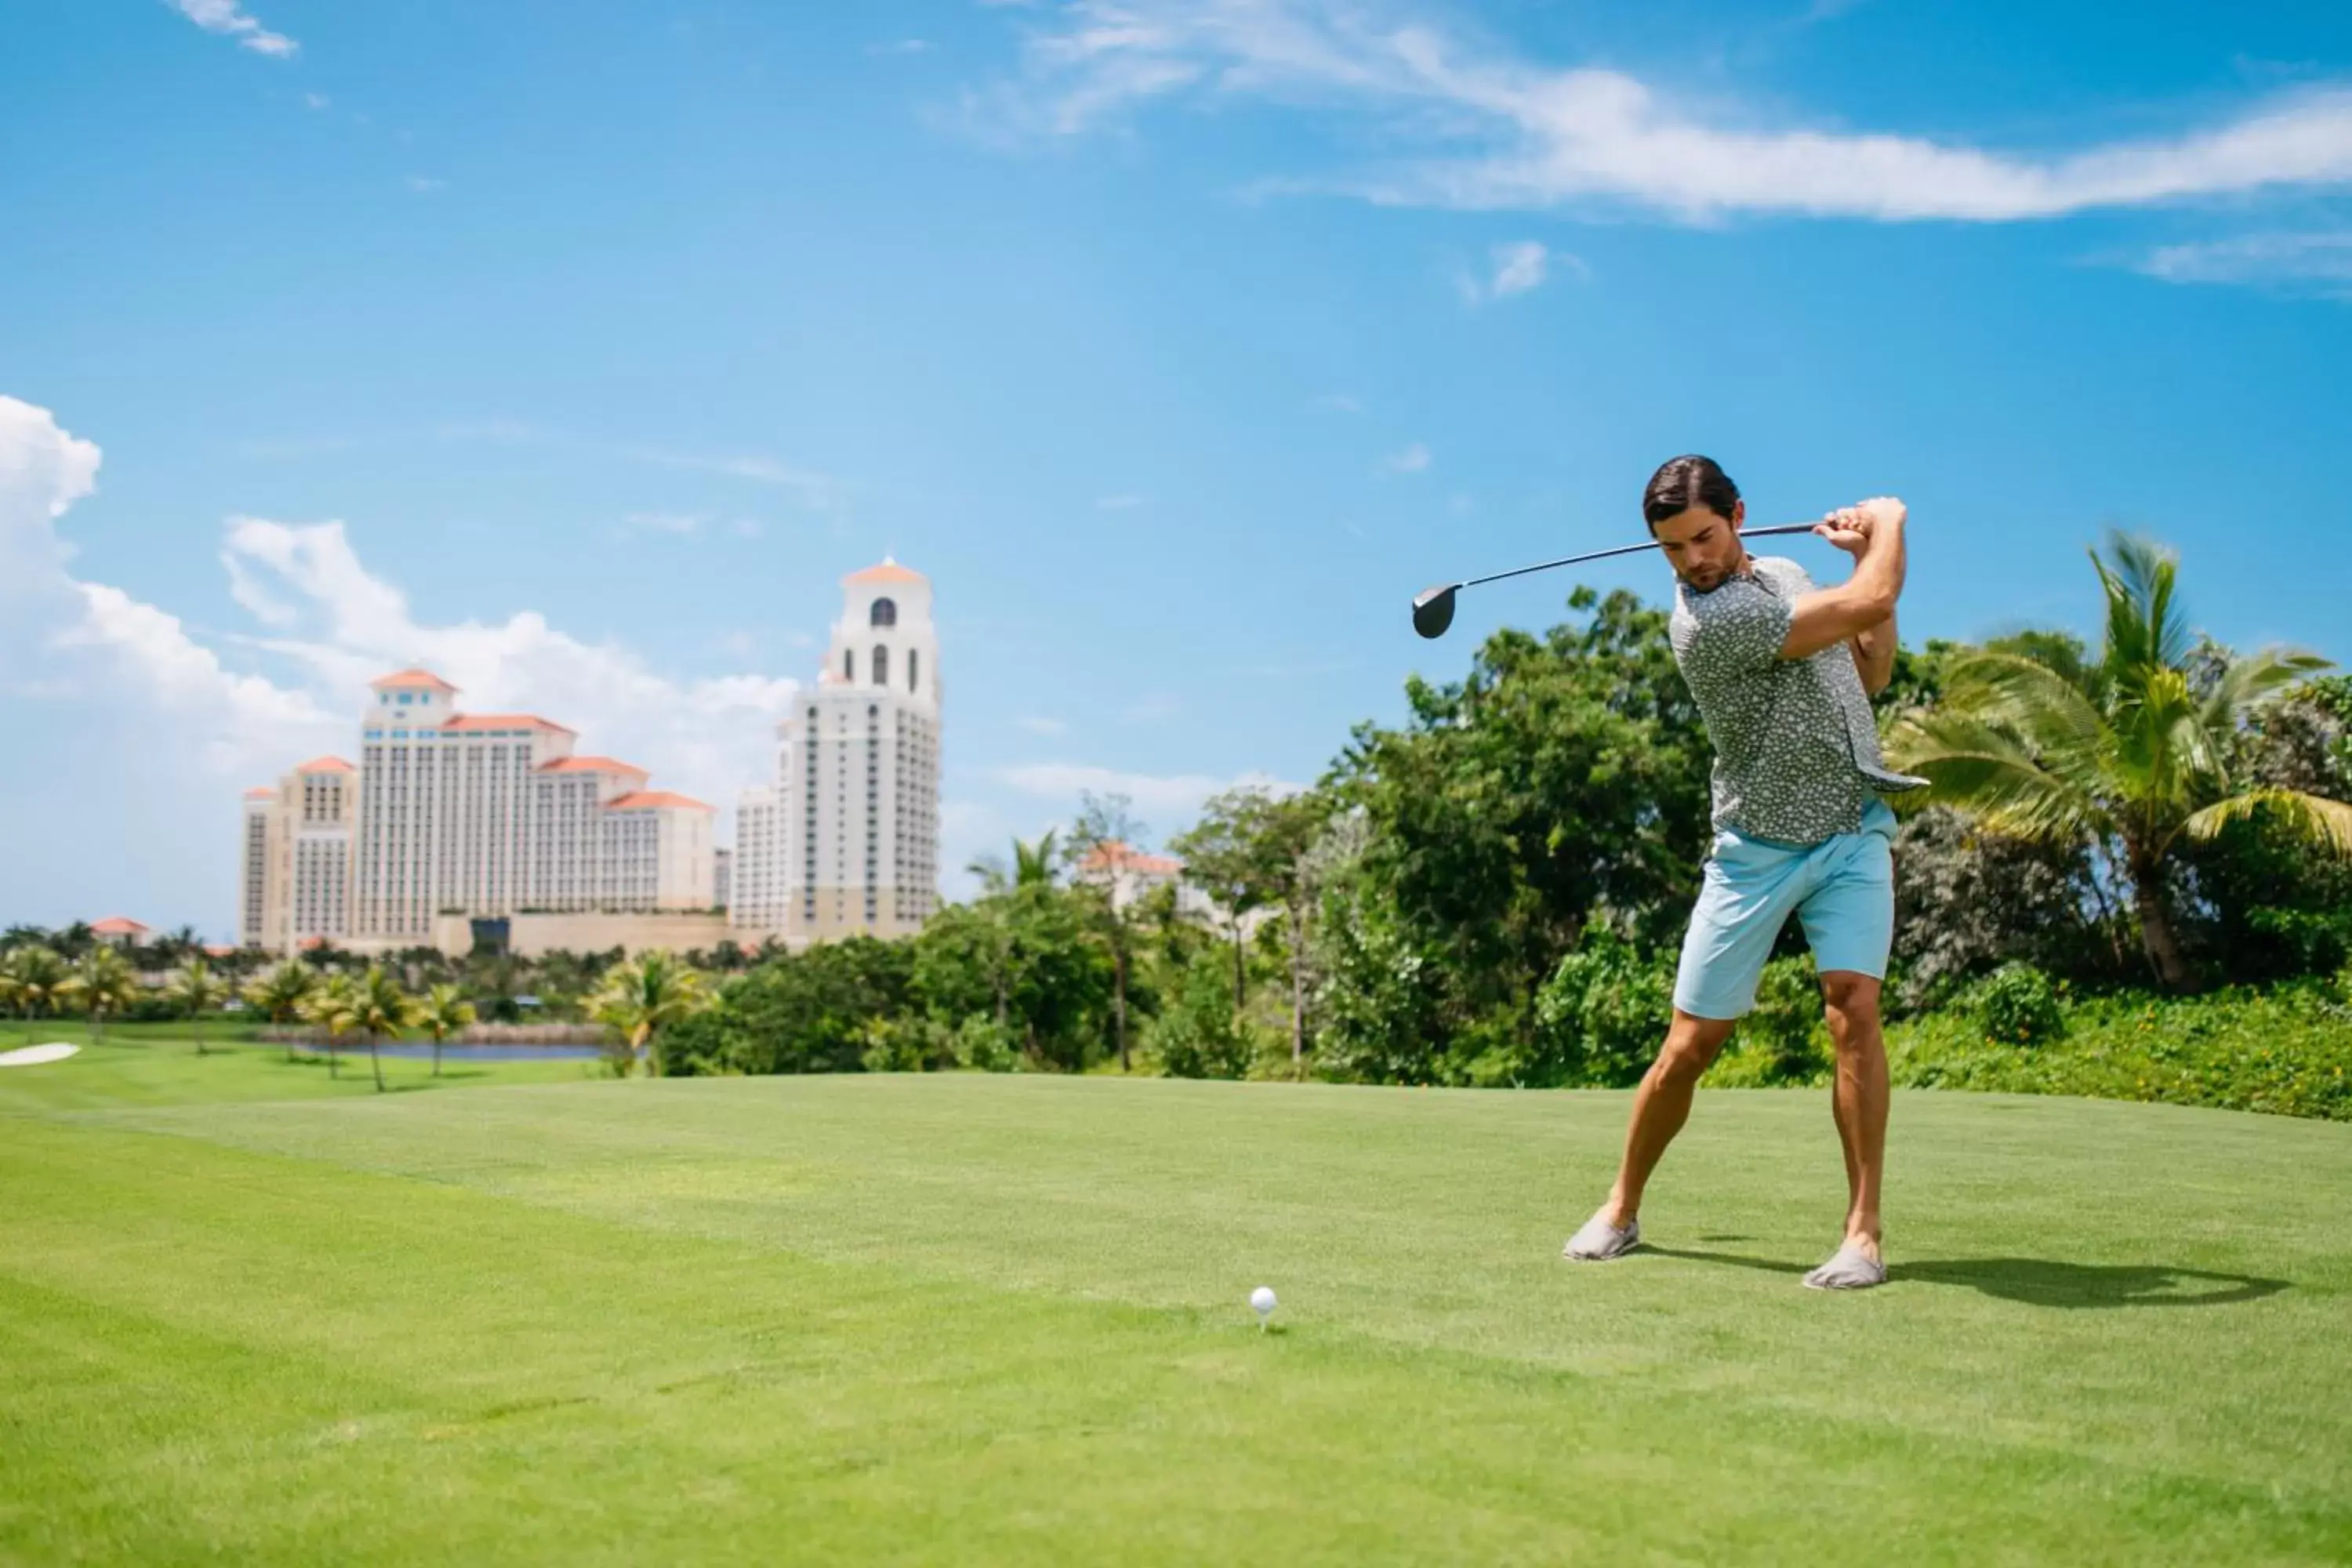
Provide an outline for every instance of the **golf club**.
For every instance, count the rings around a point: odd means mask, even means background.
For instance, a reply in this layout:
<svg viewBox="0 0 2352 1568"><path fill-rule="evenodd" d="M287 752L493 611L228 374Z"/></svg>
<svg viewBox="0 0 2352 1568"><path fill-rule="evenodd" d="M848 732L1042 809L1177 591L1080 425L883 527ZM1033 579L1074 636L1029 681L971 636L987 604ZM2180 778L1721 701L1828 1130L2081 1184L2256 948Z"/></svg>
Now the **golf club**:
<svg viewBox="0 0 2352 1568"><path fill-rule="evenodd" d="M1456 595L1461 589L1551 569L1657 549L1657 542L1652 542L1581 554L1476 578L1449 585L1429 587L1415 596L1412 603L1413 628L1424 638L1439 637L1449 628L1454 615ZM1743 539L1809 532L1819 525L1815 521L1741 530Z"/></svg>

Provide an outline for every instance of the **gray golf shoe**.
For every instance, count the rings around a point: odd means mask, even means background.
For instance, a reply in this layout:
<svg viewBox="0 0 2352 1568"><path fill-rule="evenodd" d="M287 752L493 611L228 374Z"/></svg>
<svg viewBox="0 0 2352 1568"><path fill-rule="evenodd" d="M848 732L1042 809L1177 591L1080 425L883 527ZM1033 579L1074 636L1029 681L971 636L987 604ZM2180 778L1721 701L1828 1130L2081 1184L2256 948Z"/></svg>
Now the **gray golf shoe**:
<svg viewBox="0 0 2352 1568"><path fill-rule="evenodd" d="M1883 1262L1872 1258L1855 1247L1843 1245L1831 1258L1804 1276L1803 1284L1809 1288L1822 1289L1856 1289L1872 1288L1886 1282L1887 1271Z"/></svg>
<svg viewBox="0 0 2352 1568"><path fill-rule="evenodd" d="M1622 1227L1611 1226L1597 1213L1564 1246L1563 1258L1577 1261L1604 1261L1621 1257L1637 1247L1641 1242L1638 1216Z"/></svg>

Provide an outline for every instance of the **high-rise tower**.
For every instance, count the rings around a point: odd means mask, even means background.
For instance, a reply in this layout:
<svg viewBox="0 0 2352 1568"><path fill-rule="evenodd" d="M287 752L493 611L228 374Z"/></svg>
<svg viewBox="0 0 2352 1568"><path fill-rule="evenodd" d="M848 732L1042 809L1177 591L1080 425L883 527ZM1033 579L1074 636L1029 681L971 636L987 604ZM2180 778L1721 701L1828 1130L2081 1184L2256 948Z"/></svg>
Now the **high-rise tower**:
<svg viewBox="0 0 2352 1568"><path fill-rule="evenodd" d="M739 811L730 923L756 941L756 933L780 934L793 946L860 932L887 937L914 932L937 907L940 718L940 684L930 584L922 574L887 560L844 578L845 602L816 683L778 726L779 750L775 784L746 792Z"/></svg>

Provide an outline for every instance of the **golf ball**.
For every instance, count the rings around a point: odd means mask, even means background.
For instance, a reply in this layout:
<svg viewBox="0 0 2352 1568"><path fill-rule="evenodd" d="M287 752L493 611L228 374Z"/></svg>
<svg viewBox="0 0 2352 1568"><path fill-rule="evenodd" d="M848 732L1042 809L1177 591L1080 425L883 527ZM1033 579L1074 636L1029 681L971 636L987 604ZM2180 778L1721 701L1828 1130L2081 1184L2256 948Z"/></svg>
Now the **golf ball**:
<svg viewBox="0 0 2352 1568"><path fill-rule="evenodd" d="M1251 1308L1261 1316L1270 1314L1277 1305L1276 1292L1269 1287L1261 1286L1254 1290L1249 1298Z"/></svg>

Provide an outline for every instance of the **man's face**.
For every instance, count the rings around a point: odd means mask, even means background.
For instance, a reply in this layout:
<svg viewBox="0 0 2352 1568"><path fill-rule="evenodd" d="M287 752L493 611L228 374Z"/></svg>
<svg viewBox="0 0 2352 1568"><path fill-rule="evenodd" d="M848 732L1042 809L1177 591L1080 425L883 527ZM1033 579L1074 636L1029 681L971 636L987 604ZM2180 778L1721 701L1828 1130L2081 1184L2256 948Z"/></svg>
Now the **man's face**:
<svg viewBox="0 0 2352 1568"><path fill-rule="evenodd" d="M1710 592L1745 566L1746 554L1738 530L1745 516L1744 501L1736 502L1730 521L1704 507L1688 509L1654 525L1653 531L1676 575L1698 592Z"/></svg>

